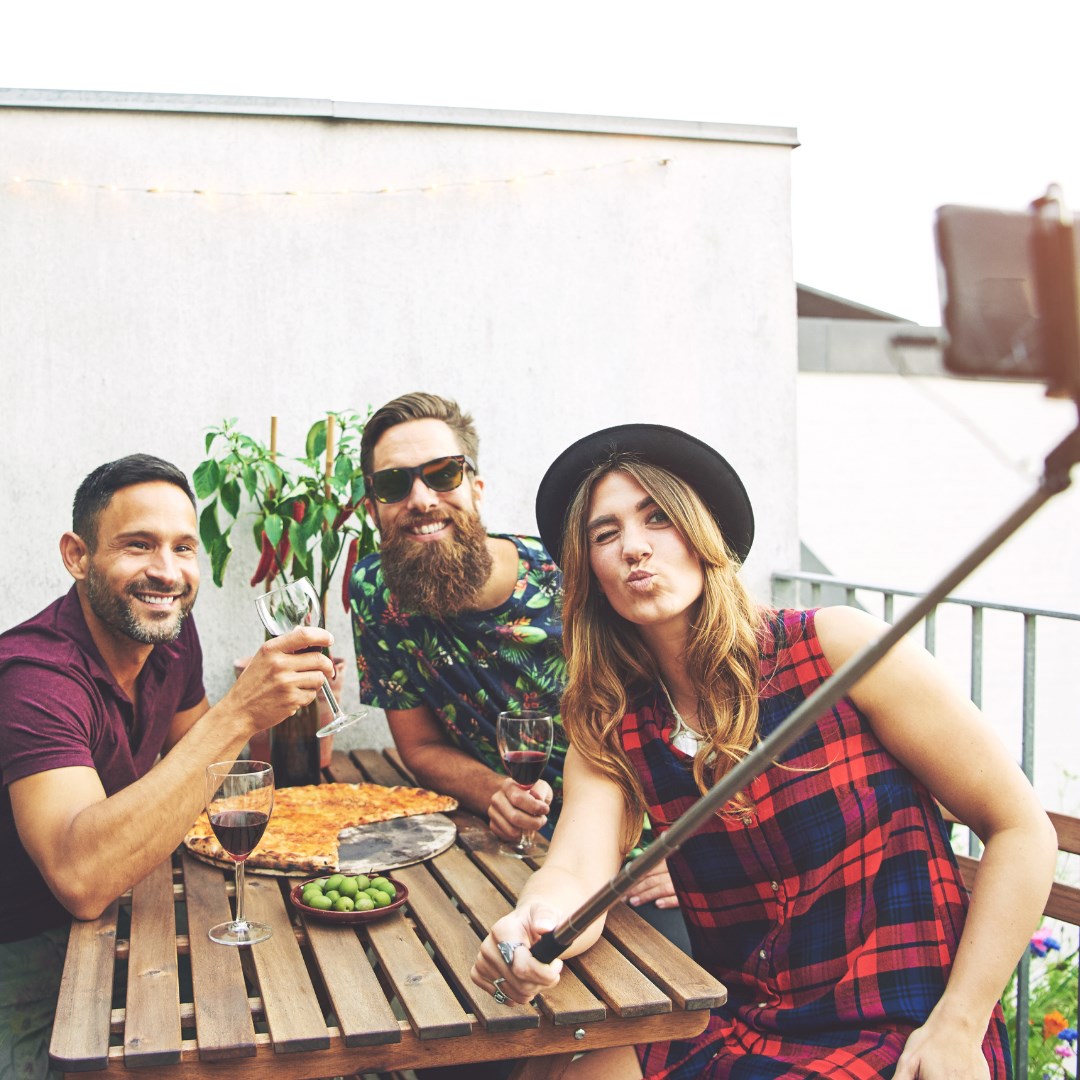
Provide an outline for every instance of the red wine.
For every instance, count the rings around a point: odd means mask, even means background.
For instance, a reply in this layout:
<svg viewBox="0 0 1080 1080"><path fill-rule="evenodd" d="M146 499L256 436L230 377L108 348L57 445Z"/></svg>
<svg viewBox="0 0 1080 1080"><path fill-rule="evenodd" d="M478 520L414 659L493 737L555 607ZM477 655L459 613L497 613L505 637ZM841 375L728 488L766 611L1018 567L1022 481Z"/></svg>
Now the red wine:
<svg viewBox="0 0 1080 1080"><path fill-rule="evenodd" d="M523 751L509 751L503 754L503 761L509 776L521 787L530 787L541 777L548 760L548 755L541 751L525 750Z"/></svg>
<svg viewBox="0 0 1080 1080"><path fill-rule="evenodd" d="M268 814L260 811L243 811L229 810L210 815L210 822L218 841L227 853L236 860L245 859L258 844L268 823Z"/></svg>

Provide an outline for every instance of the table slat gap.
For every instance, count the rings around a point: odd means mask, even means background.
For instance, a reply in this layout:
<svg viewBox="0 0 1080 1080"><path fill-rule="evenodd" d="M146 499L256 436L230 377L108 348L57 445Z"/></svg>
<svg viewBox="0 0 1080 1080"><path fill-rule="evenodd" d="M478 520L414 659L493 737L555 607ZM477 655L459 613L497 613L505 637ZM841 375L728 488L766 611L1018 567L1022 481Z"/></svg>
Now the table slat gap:
<svg viewBox="0 0 1080 1080"><path fill-rule="evenodd" d="M402 776L406 777L408 783L416 785L416 781L414 777L403 761L399 752L394 745L382 749L382 755Z"/></svg>
<svg viewBox="0 0 1080 1080"><path fill-rule="evenodd" d="M399 770L377 750L353 750L350 755L351 759L369 781L386 786L417 786L404 769Z"/></svg>

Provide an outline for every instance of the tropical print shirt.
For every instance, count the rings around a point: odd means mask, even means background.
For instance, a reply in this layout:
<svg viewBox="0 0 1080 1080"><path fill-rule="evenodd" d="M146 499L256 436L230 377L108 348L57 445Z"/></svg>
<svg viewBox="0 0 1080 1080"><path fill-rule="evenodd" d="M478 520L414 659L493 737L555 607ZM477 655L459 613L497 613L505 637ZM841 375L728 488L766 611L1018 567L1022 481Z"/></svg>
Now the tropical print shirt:
<svg viewBox="0 0 1080 1080"><path fill-rule="evenodd" d="M555 739L550 761L544 775L560 800L563 765L567 744L559 715L559 699L565 680L561 623L557 606L562 574L538 539L526 536L491 534L514 542L519 555L516 586L507 601L493 610L465 612L453 618L439 619L402 609L385 583L378 552L358 561L350 580L351 612L362 702L387 710L406 710L429 705L453 744L500 773L504 772L496 740L496 720L500 711L531 709L549 710L555 721Z"/></svg>

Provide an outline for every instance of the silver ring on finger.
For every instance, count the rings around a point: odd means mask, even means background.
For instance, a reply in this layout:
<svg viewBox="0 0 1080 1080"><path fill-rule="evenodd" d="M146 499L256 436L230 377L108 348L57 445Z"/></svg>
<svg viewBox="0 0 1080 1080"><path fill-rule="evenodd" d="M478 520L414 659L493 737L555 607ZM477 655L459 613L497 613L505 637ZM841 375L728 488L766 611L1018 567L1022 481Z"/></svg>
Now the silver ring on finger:
<svg viewBox="0 0 1080 1080"><path fill-rule="evenodd" d="M505 982L505 978L498 978L492 981L494 986L493 996L495 1001L501 1005L508 1005L509 999L500 986Z"/></svg>
<svg viewBox="0 0 1080 1080"><path fill-rule="evenodd" d="M512 966L513 961L514 951L519 947L524 947L525 942L498 942L497 947L504 961L508 966Z"/></svg>

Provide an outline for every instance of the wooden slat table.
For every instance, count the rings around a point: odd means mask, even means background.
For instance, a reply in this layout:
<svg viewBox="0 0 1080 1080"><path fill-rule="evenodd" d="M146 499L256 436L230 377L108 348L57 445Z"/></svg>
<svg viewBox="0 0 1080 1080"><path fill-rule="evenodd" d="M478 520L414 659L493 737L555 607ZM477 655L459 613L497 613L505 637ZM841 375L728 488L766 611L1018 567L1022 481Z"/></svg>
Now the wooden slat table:
<svg viewBox="0 0 1080 1080"><path fill-rule="evenodd" d="M54 1068L72 1075L98 1069L110 1075L144 1067L153 1077L297 1080L499 1060L521 1060L514 1074L520 1080L558 1077L577 1051L694 1035L704 1029L710 1008L724 1002L726 990L627 907L611 911L604 937L588 952L568 962L559 985L529 1006L500 1006L468 977L485 928L508 911L531 870L522 862L494 853L486 825L470 815L458 813L458 843L430 861L393 872L409 887L409 903L381 920L352 929L305 921L290 907L286 880L249 873L246 902L252 916L273 926L272 938L248 949L215 945L206 929L229 916L232 875L178 852L131 891L129 937L117 937L127 899L114 904L99 920L73 924L50 1052ZM407 784L396 763L376 751L336 752L327 779ZM127 982L125 1007L112 1009L113 993ZM176 912L187 922L178 932Z"/></svg>

